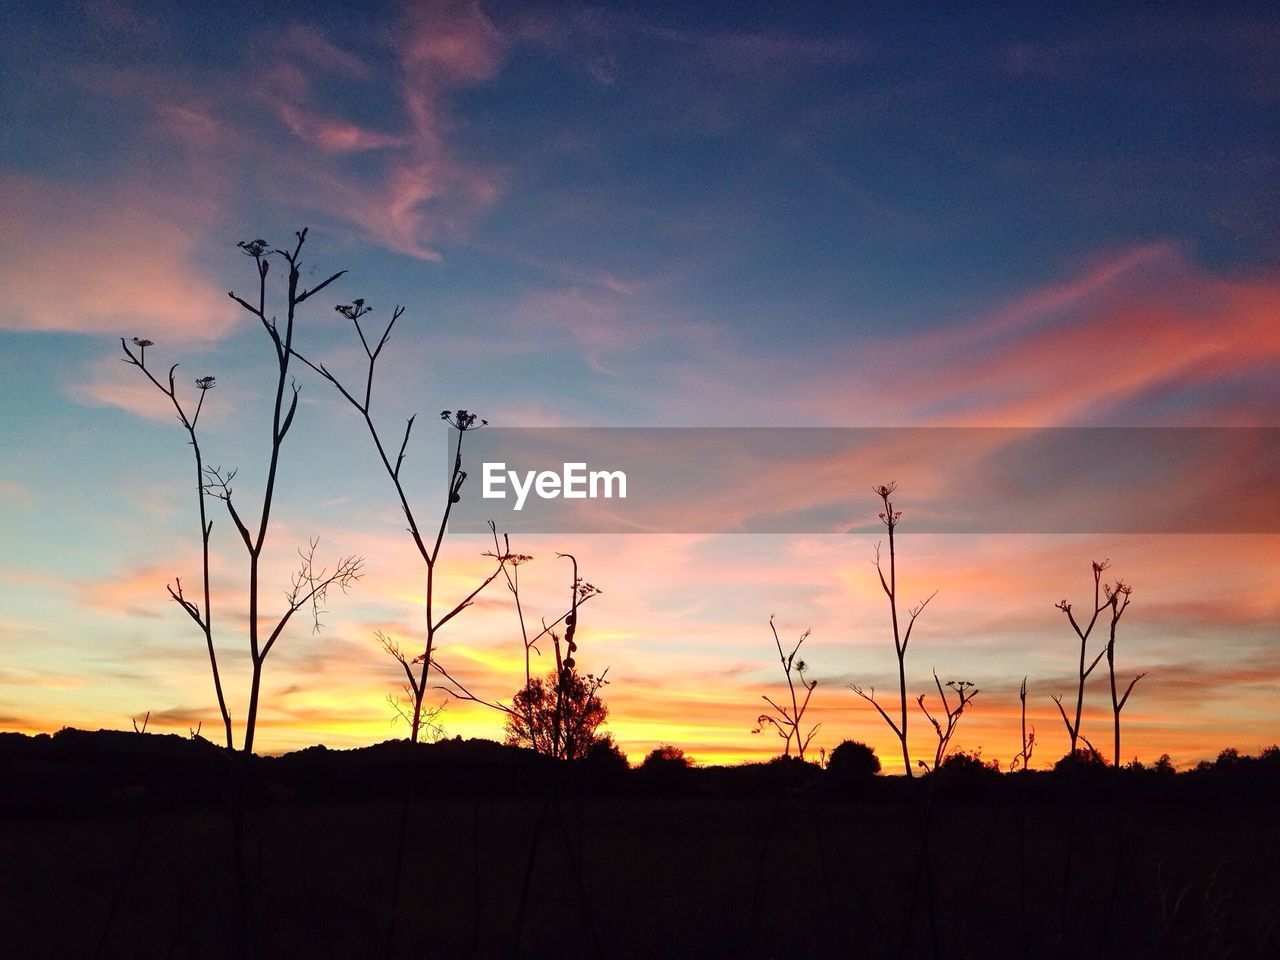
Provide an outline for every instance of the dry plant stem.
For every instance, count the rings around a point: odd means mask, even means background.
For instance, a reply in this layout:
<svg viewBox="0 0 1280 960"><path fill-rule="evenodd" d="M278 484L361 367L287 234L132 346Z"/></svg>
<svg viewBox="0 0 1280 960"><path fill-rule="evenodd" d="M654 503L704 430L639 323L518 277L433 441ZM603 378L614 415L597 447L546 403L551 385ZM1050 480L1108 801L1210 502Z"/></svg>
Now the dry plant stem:
<svg viewBox="0 0 1280 960"><path fill-rule="evenodd" d="M138 367L152 384L170 400L179 421L187 433L193 453L202 548L202 581L203 587L202 608L185 597L180 578L167 588L171 598L181 606L197 625L205 639L219 709L223 722L227 749L234 749L232 723L222 686L214 640L211 611L210 564L210 541L212 522L207 516L204 462L196 430L206 393L214 384L213 377L203 377L195 381L200 394L194 411L189 417L177 395L174 374L177 364L170 368L166 382L162 383L146 366L145 351L151 342L134 338L139 351L136 355L122 337L121 344L125 356L124 361Z"/></svg>
<svg viewBox="0 0 1280 960"><path fill-rule="evenodd" d="M897 485L891 482L874 489L883 502L884 510L879 517L888 530L889 556L889 571L887 579L881 562L880 545L877 544L874 562L882 589L890 605L893 638L898 669L899 691L899 720L895 721L876 700L874 688L867 694L860 686L851 684L850 688L861 697L871 703L892 730L900 742L906 776L910 779L913 775L908 746L908 701L905 676L905 657L916 620L936 595L936 591L922 602L909 610L905 630L901 628L897 602L895 530L901 516L890 499Z"/></svg>
<svg viewBox="0 0 1280 960"><path fill-rule="evenodd" d="M1121 581L1107 591L1107 597L1111 612L1111 619L1106 654L1108 665L1109 683L1113 712L1114 734L1114 765L1118 768L1121 764L1121 713L1134 687L1146 674L1141 672L1131 680L1122 695L1118 695L1115 667L1115 650L1118 624L1129 604L1132 590L1128 584Z"/></svg>
<svg viewBox="0 0 1280 960"><path fill-rule="evenodd" d="M567 681L566 670L558 637L553 635L553 647L555 654L557 675L556 696L552 728L553 756L560 756L563 738L562 733L565 685ZM571 594L571 613L575 630L578 599L578 574L576 557L569 555L573 570Z"/></svg>
<svg viewBox="0 0 1280 960"><path fill-rule="evenodd" d="M526 628L519 599L517 573L519 564L529 558L511 554L506 537L500 550L495 529L495 550L517 558L508 572L508 586L516 597L526 655L526 670L529 674L528 653L543 636L550 635L556 660L556 683L550 734L539 744L533 703L527 697L528 709L522 712L501 703L489 703L477 697L438 667L453 685L455 695L495 708L526 722L531 746L539 752L557 759L576 756L587 709L578 713L565 728L565 686L577 676L574 658L579 607L600 592L579 577L576 557L571 554L556 554L559 558L571 560L572 568L570 609L549 626L544 623L542 632L531 638ZM575 885L584 921L596 955L602 953L583 873L581 852L576 854L559 805L560 769L558 764L553 768L551 788L542 805L533 827L518 902L513 941L514 956L522 952L525 921L534 878L536 860L549 813L554 809L563 847ZM607 669L598 677L591 677L591 684L584 688L583 704L589 706L606 681ZM567 650L561 648L561 637L553 628L562 622L566 624L564 640ZM532 676L526 680L525 692L532 690Z"/></svg>
<svg viewBox="0 0 1280 960"><path fill-rule="evenodd" d="M1061 698L1055 695L1053 699L1057 705L1069 735L1071 756L1075 754L1080 736L1085 683L1105 653L1104 648L1086 668L1088 640L1099 616L1110 603L1103 599L1102 572L1109 567L1109 561L1092 563L1094 586L1094 609L1086 626L1082 628L1074 616L1072 606L1065 598L1057 604L1057 608L1063 611L1080 642L1080 649L1077 676L1077 694L1073 724L1063 706Z"/></svg>
<svg viewBox="0 0 1280 960"><path fill-rule="evenodd" d="M519 587L519 566L529 558L523 555L513 555L510 549L509 538L505 533L500 546L495 526L491 521L490 525L494 541L494 555L506 555L509 560L503 571L509 591L513 597L520 626L524 657L525 675L525 689L529 688L532 680L531 657L532 652L540 653L536 646L537 642L550 632L544 623L544 630L531 640L525 618ZM531 745L536 752L539 752L531 703L524 718L533 740ZM568 615L567 611L556 623L560 622Z"/></svg>
<svg viewBox="0 0 1280 960"><path fill-rule="evenodd" d="M404 315L404 307L396 306L376 345L372 345L360 321L373 309L357 298L352 304L339 306L337 310L353 322L367 360L363 389L359 394L347 388L325 365L311 362L293 348L292 354L336 388L363 419L380 461L392 485L408 526L408 531L425 568L424 605L425 635L422 653L411 658L382 637L383 647L400 665L405 676L406 703L411 742L418 742L424 725L424 698L429 687L429 673L435 663L434 654L438 631L468 606L503 570L506 556L497 556L495 570L460 602L438 617L435 608L436 575L445 533L454 503L458 501L467 474L462 469L462 446L466 432L486 424L464 410L444 412L441 417L455 427L457 438L445 503L433 538L425 532L408 500L401 474L416 414L408 418L394 462L372 416L372 394L376 364L397 322Z"/></svg>
<svg viewBox="0 0 1280 960"><path fill-rule="evenodd" d="M1020 768L1025 773L1029 768L1029 763L1033 753L1035 742L1035 729L1033 724L1029 734L1026 716L1027 678L1025 675L1019 690L1021 725L1021 750L1010 763L1010 772Z"/></svg>
<svg viewBox="0 0 1280 960"><path fill-rule="evenodd" d="M802 731L803 716L817 682L803 677L807 666L803 660L797 662L796 658L803 643L811 635L808 629L800 637L789 654L784 651L772 615L769 623L788 687L791 704L790 709L775 703L768 695L761 695L775 713L758 715L755 733L760 733L766 724L771 725L784 741L784 756L789 756L793 740L796 745L799 759L803 761L807 747L821 724L817 724L805 735ZM798 694L796 688L797 677L804 692L802 700Z"/></svg>
<svg viewBox="0 0 1280 960"><path fill-rule="evenodd" d="M282 447L296 415L299 391L295 382L286 405L286 397L297 308L344 274L338 271L310 290L300 287L300 258L307 232L305 228L296 234L296 243L292 249L275 249L289 267L285 324L282 335L275 317L268 318L266 310L266 281L270 266L266 244L259 242L242 244L242 249L254 260L258 275L258 294L256 305L232 292L229 296L258 319L272 343L277 358L277 375L272 410L271 448L257 529L252 533L233 504L230 482L233 473L225 476L216 467L210 472L216 495L223 499L249 556L249 601L248 624L252 669L250 693L243 748L246 754L252 753L259 705L262 672L266 657L288 621L300 606L313 601L331 584L340 583L344 588L358 576L360 560L345 557L334 576L310 582L310 592L299 592L296 584L287 610L264 642L260 635L260 565L270 523ZM305 553L302 577L310 580L313 570Z"/></svg>
<svg viewBox="0 0 1280 960"><path fill-rule="evenodd" d="M507 715L509 728L515 722L518 738L537 752L548 756L575 758L581 746L586 712L574 712L564 720L566 684L580 678L571 656L578 646L573 638L576 634L578 610L601 591L576 577L577 566L574 560L575 581L568 610L548 625L544 619L541 631L531 635L524 616L519 590L518 568L533 557L511 552L508 536L499 541L494 524L490 523L496 551L486 555L506 558L503 571L516 603L526 664L526 684L510 705L499 700L487 700L479 696L436 660L432 667L447 683L436 688L458 699L470 701ZM535 699L529 695L533 688L530 651L538 652L537 643L550 635L559 667L553 692L552 721L545 731L538 719ZM598 677L587 675L589 682L581 687L580 696L583 706L589 706L607 680L607 668ZM556 627L566 623L564 640L569 648L569 658L565 657ZM558 554L562 558L573 560L572 555Z"/></svg>
<svg viewBox="0 0 1280 960"><path fill-rule="evenodd" d="M979 692L969 681L950 681L945 685L950 688L958 695L958 701L954 708L948 700L945 689L935 670L933 675L942 703L945 715L945 727L942 721L932 715L925 705L926 696L922 693L917 699L918 705L933 727L938 741L932 771L939 769L946 757L953 737L963 711ZM924 761L919 761L921 766L930 769Z"/></svg>

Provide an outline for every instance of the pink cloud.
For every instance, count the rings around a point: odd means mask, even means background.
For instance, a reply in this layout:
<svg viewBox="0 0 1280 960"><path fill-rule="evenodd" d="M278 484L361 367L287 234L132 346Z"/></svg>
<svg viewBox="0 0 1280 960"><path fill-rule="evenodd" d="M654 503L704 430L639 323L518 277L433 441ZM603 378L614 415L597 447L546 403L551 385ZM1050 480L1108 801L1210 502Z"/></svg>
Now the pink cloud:
<svg viewBox="0 0 1280 960"><path fill-rule="evenodd" d="M312 113L296 105L286 102L279 102L276 106L277 113L295 137L315 145L328 152L335 153L352 153L391 148L404 145L407 140L402 136L370 130L352 122Z"/></svg>
<svg viewBox="0 0 1280 960"><path fill-rule="evenodd" d="M269 199L305 218L321 217L397 253L428 260L439 259L434 244L442 237L463 229L475 212L495 202L503 187L502 172L457 156L448 136L458 123L447 102L454 91L497 76L507 42L476 4L410 5L384 34L385 46L375 63L344 47L317 28L299 25L255 39L247 48L243 64L181 75L159 66L95 64L73 68L74 79L93 95L150 107L153 126L179 154L159 166L159 186L176 205L196 196L220 211L252 180ZM376 125L330 95L333 82L360 90L380 104L385 121ZM360 154L359 169L350 161Z"/></svg>
<svg viewBox="0 0 1280 960"><path fill-rule="evenodd" d="M395 55L398 68L394 89L407 122L401 131L374 131L311 106L310 76L296 63L277 63L270 73L293 82L268 83L266 96L295 139L332 155L371 150L384 151L384 160L374 177L353 176L350 169L287 144L276 147L290 176L272 185L281 201L304 203L358 227L369 238L391 250L427 260L439 259L432 242L444 233L458 230L474 211L494 202L502 189L499 172L456 159L446 140L453 122L445 102L450 91L495 77L506 45L497 29L475 4L417 5L408 11L396 34ZM310 45L328 41L313 35Z"/></svg>
<svg viewBox="0 0 1280 960"><path fill-rule="evenodd" d="M177 425L176 414L169 400L135 366L123 362L118 349L87 364L63 387L72 398L89 405L115 407L152 421ZM179 362L173 376L178 397L189 416L195 412L199 395L193 383L195 378L216 373L201 357L186 357L160 345L151 348L147 360L148 369L164 384L171 364ZM224 424L233 416L245 397L242 391L222 380L206 398L200 413L199 425L206 427Z"/></svg>
<svg viewBox="0 0 1280 960"><path fill-rule="evenodd" d="M224 293L195 265L199 224L207 222L212 212L199 204L159 195L139 184L125 184L102 190L5 173L0 176L0 191L7 197L5 215L0 221L0 285L11 292L0 309L0 328L145 336L159 343L215 340L226 334L238 320Z"/></svg>

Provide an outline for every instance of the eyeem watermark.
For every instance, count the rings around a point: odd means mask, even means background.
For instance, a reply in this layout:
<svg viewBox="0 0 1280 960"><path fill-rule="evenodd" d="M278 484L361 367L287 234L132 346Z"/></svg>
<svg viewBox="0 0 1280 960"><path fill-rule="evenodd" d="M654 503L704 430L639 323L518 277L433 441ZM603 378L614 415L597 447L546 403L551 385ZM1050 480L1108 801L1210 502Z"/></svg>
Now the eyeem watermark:
<svg viewBox="0 0 1280 960"><path fill-rule="evenodd" d="M562 498L567 500L584 499L625 499L627 495L627 474L620 470L588 470L586 462L564 462L560 473L550 470L520 472L507 469L507 462L484 462L482 498L506 500L508 483L515 496L513 510L521 511L531 490L544 500Z"/></svg>
<svg viewBox="0 0 1280 960"><path fill-rule="evenodd" d="M880 533L873 487L896 480L912 531L956 534L1075 533L1079 534L1280 533L1280 427L990 428L986 427L800 428L488 428L454 433L446 467L473 476L473 486L458 486L449 530L488 535L490 522L515 534L606 533Z"/></svg>

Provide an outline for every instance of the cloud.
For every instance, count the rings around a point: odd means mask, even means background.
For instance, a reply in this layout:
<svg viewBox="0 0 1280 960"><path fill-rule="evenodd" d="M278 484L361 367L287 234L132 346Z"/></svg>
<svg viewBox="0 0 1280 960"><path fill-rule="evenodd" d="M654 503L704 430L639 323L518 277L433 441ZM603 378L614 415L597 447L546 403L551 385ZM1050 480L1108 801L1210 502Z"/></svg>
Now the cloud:
<svg viewBox="0 0 1280 960"><path fill-rule="evenodd" d="M169 399L163 394L133 365L123 362L120 356L112 354L92 360L66 388L70 395L78 401L92 405L116 407L132 414L159 422L177 424L177 416ZM233 414L241 394L224 383L217 386L213 394L206 397L196 426L207 426L212 422L223 423ZM192 380L209 372L197 363L182 363L174 372L175 385L178 397L188 416L193 416L200 400ZM156 356L163 346L152 347L146 367L164 384L171 364L166 361L173 353L166 350Z"/></svg>
<svg viewBox="0 0 1280 960"><path fill-rule="evenodd" d="M29 503L34 501L36 497L35 493L29 486L16 482L0 479L0 498L13 503Z"/></svg>
<svg viewBox="0 0 1280 960"><path fill-rule="evenodd" d="M212 214L198 203L185 203L138 184L122 184L102 189L9 173L0 175L0 190L6 197L5 217L0 218L0 285L7 291L0 309L0 329L141 335L162 343L214 340L226 334L238 319L226 297L197 265L199 228Z"/></svg>
<svg viewBox="0 0 1280 960"><path fill-rule="evenodd" d="M981 315L952 317L932 329L910 335L867 333L847 345L814 353L805 346L759 355L724 345L713 361L662 369L663 387L648 392L654 418L685 424L689 409L700 412L702 423L859 426L928 425L961 426L1274 425L1280 421L1270 370L1280 358L1280 328L1272 321L1280 309L1280 276L1273 271L1226 277L1210 273L1172 244L1149 244L1097 259L1066 279L1042 284Z"/></svg>
<svg viewBox="0 0 1280 960"><path fill-rule="evenodd" d="M395 28L392 56L397 68L390 80L372 76L366 66L349 54L335 58L331 41L314 30L299 34L264 72L259 95L288 129L291 139L259 147L278 157L278 167L286 176L272 178L268 184L280 202L304 205L359 228L372 241L397 252L429 261L440 258L434 243L442 235L458 230L474 211L495 202L502 188L498 171L456 158L447 137L455 123L445 102L452 91L493 78L500 67L506 45L499 31L475 3L412 5ZM405 120L398 130L377 130L342 117L317 83L319 75L337 69L363 80L384 103L388 87L394 92L391 100ZM361 171L342 161L344 155L378 151L377 163Z"/></svg>
<svg viewBox="0 0 1280 960"><path fill-rule="evenodd" d="M94 195L64 197L60 208L37 207L19 219L6 210L5 235L29 241L52 223L61 225L60 234L19 260L6 253L7 279L42 256L54 256L84 230L83 242L75 253L94 252L96 287L67 289L81 294L71 313L97 308L112 279L151 274L166 266L165 251L189 249L166 215L176 209L189 219L193 203L203 206L198 222L207 223L210 210L228 217L245 198L247 186L278 209L345 232L351 230L385 248L420 259L438 259L437 241L464 228L476 211L493 203L501 193L504 178L498 169L458 155L450 137L461 121L450 110L451 93L497 76L508 42L475 3L406 5L358 52L315 26L296 23L251 29L232 62L220 55L212 66L192 57L180 69L163 60L146 63L106 56L64 69L65 78L129 130L123 146L106 153L95 147L105 170L124 163L154 172L149 186L154 202L143 204L132 190L107 186L109 210L95 214ZM204 289L173 284L156 288L179 318L202 319ZM78 330L81 322L57 318L38 308L22 327ZM219 325L202 323L207 339L220 335ZM6 196L22 196L24 191L7 184Z"/></svg>
<svg viewBox="0 0 1280 960"><path fill-rule="evenodd" d="M1142 419L1141 399L1150 392L1163 389L1188 390L1232 381L1280 358L1280 331L1271 321L1280 302L1280 279L1265 276L1251 279L1220 278L1207 273L1174 248L1164 245L1133 250L1071 281L1037 289L987 318L897 344L871 344L869 359L896 379L884 386L900 393L903 407L936 422L1027 426ZM1255 423L1274 422L1277 411L1259 410ZM1195 416L1195 422L1213 422L1211 409Z"/></svg>

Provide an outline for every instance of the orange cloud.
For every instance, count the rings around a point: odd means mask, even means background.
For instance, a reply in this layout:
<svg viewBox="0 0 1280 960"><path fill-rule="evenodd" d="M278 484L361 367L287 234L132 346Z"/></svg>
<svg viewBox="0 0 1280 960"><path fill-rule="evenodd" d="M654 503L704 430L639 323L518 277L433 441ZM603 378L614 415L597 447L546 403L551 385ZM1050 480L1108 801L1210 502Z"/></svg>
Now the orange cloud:
<svg viewBox="0 0 1280 960"><path fill-rule="evenodd" d="M1227 279L1211 276L1170 246L1159 246L1130 252L1076 280L1028 294L988 319L946 334L931 333L900 344L871 347L871 363L889 371L894 378L884 388L899 393L903 407L936 423L1040 426L1074 423L1134 421L1134 403L1153 391L1189 389L1226 381L1262 367L1280 357L1280 331L1272 321L1280 304L1280 280L1273 277ZM1194 417L1181 416L1174 422L1221 423L1222 412L1200 406ZM1252 423L1270 423L1266 411Z"/></svg>
<svg viewBox="0 0 1280 960"><path fill-rule="evenodd" d="M1126 251L1080 271L1075 277L1037 287L982 316L960 316L923 333L888 338L871 331L845 349L759 357L721 345L713 357L666 374L671 380L650 391L651 420L681 424L1026 426L1081 425L1273 425L1279 417L1257 383L1280 356L1280 329L1273 321L1280 308L1280 278L1270 271L1243 278L1211 274L1170 244L1154 244Z"/></svg>

